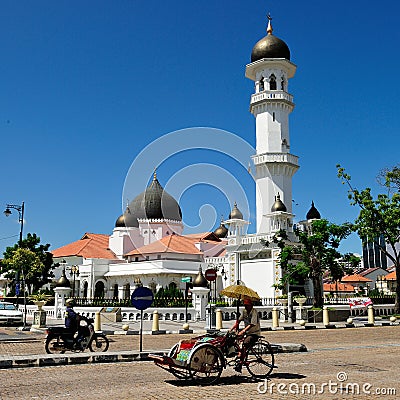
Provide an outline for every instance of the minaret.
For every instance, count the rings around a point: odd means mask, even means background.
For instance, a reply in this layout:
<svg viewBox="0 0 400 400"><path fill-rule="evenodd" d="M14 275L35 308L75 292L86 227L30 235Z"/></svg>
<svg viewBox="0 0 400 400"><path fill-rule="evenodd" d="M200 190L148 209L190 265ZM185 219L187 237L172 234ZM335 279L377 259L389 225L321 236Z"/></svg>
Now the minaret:
<svg viewBox="0 0 400 400"><path fill-rule="evenodd" d="M290 61L290 51L286 43L272 34L271 18L268 14L267 35L254 45L251 56L251 63L246 66L246 77L255 82L255 93L251 95L250 106L250 111L256 119L256 154L252 157L256 171L256 196L257 234L271 233L271 209L278 194L286 207L286 212L288 231L292 230L293 221L292 206L292 178L298 167L298 157L290 153L289 120L289 115L294 108L293 97L288 91L288 80L294 76L297 66Z"/></svg>

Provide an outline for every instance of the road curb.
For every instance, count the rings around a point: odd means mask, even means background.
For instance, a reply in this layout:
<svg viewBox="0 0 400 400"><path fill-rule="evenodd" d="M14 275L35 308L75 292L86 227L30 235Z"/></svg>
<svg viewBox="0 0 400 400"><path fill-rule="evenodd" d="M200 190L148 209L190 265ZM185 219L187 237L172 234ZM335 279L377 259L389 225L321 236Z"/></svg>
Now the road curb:
<svg viewBox="0 0 400 400"><path fill-rule="evenodd" d="M29 355L7 356L0 356L0 369L19 368L39 367L63 365L70 365L94 363L115 363L122 362L151 361L149 354L162 356L168 353L169 349L165 350L133 351L122 351L98 353L78 353ZM283 353L306 352L308 351L304 344L288 343L283 343L279 344L271 344L275 353Z"/></svg>

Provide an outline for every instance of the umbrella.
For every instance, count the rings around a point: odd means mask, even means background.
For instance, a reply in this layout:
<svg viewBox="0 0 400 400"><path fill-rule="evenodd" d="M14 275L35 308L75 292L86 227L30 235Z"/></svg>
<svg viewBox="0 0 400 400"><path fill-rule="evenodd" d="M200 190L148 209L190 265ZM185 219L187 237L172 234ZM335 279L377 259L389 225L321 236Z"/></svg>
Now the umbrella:
<svg viewBox="0 0 400 400"><path fill-rule="evenodd" d="M220 295L240 300L242 298L248 298L252 300L256 301L260 300L260 296L257 294L258 293L250 288L249 288L242 284L234 284L236 285L231 285L227 287L220 292ZM237 323L239 319L239 301L237 303Z"/></svg>
<svg viewBox="0 0 400 400"><path fill-rule="evenodd" d="M242 284L236 284L227 287L220 292L221 295L224 296L232 298L236 298L240 300L242 298L248 298L252 300L256 301L260 300L260 296L257 294L258 293L250 288L249 288Z"/></svg>

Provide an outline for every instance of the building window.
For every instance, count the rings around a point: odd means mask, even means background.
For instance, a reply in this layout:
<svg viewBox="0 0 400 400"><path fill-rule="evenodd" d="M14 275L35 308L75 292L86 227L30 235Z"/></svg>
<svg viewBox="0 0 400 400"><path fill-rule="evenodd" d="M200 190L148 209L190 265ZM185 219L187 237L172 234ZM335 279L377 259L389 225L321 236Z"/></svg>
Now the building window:
<svg viewBox="0 0 400 400"><path fill-rule="evenodd" d="M282 77L281 84L281 90L283 90L284 92L285 88L285 81L284 77Z"/></svg>
<svg viewBox="0 0 400 400"><path fill-rule="evenodd" d="M129 299L130 297L130 284L128 283L124 285L123 290L123 295L124 299Z"/></svg>
<svg viewBox="0 0 400 400"><path fill-rule="evenodd" d="M139 257L135 257L135 262L138 262L139 261Z"/></svg>
<svg viewBox="0 0 400 400"><path fill-rule="evenodd" d="M269 79L270 90L277 90L277 87L276 78L274 74L272 74Z"/></svg>
<svg viewBox="0 0 400 400"><path fill-rule="evenodd" d="M264 78L262 77L259 82L259 91L264 91Z"/></svg>

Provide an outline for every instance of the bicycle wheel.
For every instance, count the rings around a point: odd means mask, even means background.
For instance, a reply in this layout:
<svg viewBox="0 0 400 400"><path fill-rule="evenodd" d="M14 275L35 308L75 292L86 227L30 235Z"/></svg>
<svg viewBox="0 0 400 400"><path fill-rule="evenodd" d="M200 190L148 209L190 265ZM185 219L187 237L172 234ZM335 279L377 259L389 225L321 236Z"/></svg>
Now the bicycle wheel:
<svg viewBox="0 0 400 400"><path fill-rule="evenodd" d="M248 348L246 359L244 363L248 371L253 377L258 378L266 378L270 374L274 367L274 356L273 351L269 343L262 340L258 340L249 350Z"/></svg>
<svg viewBox="0 0 400 400"><path fill-rule="evenodd" d="M89 348L91 352L105 352L108 350L109 346L109 341L107 337L103 334L96 334L92 339L89 344Z"/></svg>
<svg viewBox="0 0 400 400"><path fill-rule="evenodd" d="M51 354L61 354L65 353L66 349L65 343L62 337L60 336L50 336L46 339L45 346L46 353Z"/></svg>
<svg viewBox="0 0 400 400"><path fill-rule="evenodd" d="M217 381L222 373L223 367L223 363L222 359L221 354L218 349L211 345L201 345L192 352L194 353L191 354L188 366L190 377L198 383L202 385L209 385Z"/></svg>

